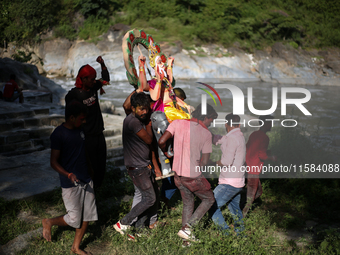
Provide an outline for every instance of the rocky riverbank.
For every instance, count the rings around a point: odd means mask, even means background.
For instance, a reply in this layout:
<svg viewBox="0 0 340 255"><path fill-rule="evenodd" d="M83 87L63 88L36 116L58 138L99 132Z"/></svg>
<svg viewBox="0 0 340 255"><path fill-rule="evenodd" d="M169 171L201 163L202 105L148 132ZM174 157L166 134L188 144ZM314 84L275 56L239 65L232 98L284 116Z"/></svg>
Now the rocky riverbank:
<svg viewBox="0 0 340 255"><path fill-rule="evenodd" d="M172 55L175 59L174 75L178 79L200 78L215 79L235 79L239 81L261 81L285 84L335 85L340 85L340 50L335 48L325 50L309 49L311 50L296 49L283 43L275 43L272 47L268 47L264 50L257 50L251 55L236 46L231 48L223 48L217 45L209 45L197 47L194 46L190 49L184 49L178 41L175 46L167 43L161 43L162 50L168 55ZM80 67L85 64L90 64L100 71L100 65L94 61L98 55L102 55L110 72L112 81L122 81L127 80L123 59L121 44L122 37L126 31L118 27L111 30L102 36L98 42L94 43L82 41L70 41L66 39L56 39L48 38L40 44L33 46L18 47L11 45L0 53L1 58L10 57L19 50L32 53L32 58L30 62L35 64L40 74L45 74L49 77L58 76L75 77ZM140 54L135 49L135 58Z"/></svg>

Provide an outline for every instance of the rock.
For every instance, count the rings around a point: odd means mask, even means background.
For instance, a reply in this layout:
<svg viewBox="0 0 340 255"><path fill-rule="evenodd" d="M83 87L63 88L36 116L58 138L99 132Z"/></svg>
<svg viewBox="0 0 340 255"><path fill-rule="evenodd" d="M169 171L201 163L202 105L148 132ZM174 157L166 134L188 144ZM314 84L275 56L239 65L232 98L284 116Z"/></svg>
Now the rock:
<svg viewBox="0 0 340 255"><path fill-rule="evenodd" d="M103 41L99 41L96 45L96 46L102 53L114 51L117 46L117 45L113 43L117 39L111 38L113 39Z"/></svg>
<svg viewBox="0 0 340 255"><path fill-rule="evenodd" d="M330 48L324 51L295 49L288 45L278 42L262 51L256 50L253 55L245 53L237 43L233 47L225 49L219 45L209 45L197 47L192 50L186 50L182 48L182 44L178 41L175 46L169 43L161 43L161 48L164 53L175 57L174 76L178 79L208 78L215 79L238 79L242 81L262 80L268 82L293 84L334 85L340 84L340 51L336 48ZM131 28L123 24L116 24L101 36L101 40L97 43L78 41L71 42L65 39L52 39L32 48L28 45L24 47L27 52L34 51L36 55L32 55L32 62L36 63L39 73L45 72L48 76L52 75L72 77L76 76L80 67L87 64L95 68L99 76L101 70L100 66L96 61L97 56L102 55L111 75L111 81L127 81L121 46L121 37ZM6 54L10 56L19 49L11 43L8 48ZM139 53L134 49L135 63ZM38 64L42 58L44 65ZM202 57L200 53L204 53L207 57ZM145 49L143 54L147 54Z"/></svg>
<svg viewBox="0 0 340 255"><path fill-rule="evenodd" d="M273 45L272 48L271 56L274 58L279 58L283 59L290 65L296 65L297 63L296 55L298 54L296 50L292 49L288 50L286 46L279 42Z"/></svg>
<svg viewBox="0 0 340 255"><path fill-rule="evenodd" d="M115 115L124 116L126 115L124 110L123 107L115 107L115 112L114 113Z"/></svg>
<svg viewBox="0 0 340 255"><path fill-rule="evenodd" d="M20 212L17 217L22 221L23 221L30 224L36 224L40 223L41 219L40 221L39 217L33 215L31 211L29 210L30 211L25 212L27 211L20 211Z"/></svg>
<svg viewBox="0 0 340 255"><path fill-rule="evenodd" d="M75 77L77 74L81 66L88 64L95 68L97 72L97 73L101 71L100 66L96 61L97 56L101 55L102 52L92 43L84 42L78 42L73 45L73 47L69 50L68 57L66 64L67 68L67 72L66 75L70 77Z"/></svg>
<svg viewBox="0 0 340 255"><path fill-rule="evenodd" d="M331 69L335 72L339 74L340 74L340 61L329 61L331 62L328 62L324 65L327 67Z"/></svg>
<svg viewBox="0 0 340 255"><path fill-rule="evenodd" d="M69 56L68 55L69 50L72 44L69 40L65 39L58 39L46 41L38 47L37 55L44 60L44 64L42 68L43 68L44 72L51 74L55 74L59 76L63 76L65 72L67 67L65 64Z"/></svg>
<svg viewBox="0 0 340 255"><path fill-rule="evenodd" d="M103 39L104 40L99 42L103 42L107 41L111 43L114 43L121 44L121 41L125 33L125 30L118 30L111 28L110 27L109 31L102 36ZM127 29L126 31L128 31Z"/></svg>
<svg viewBox="0 0 340 255"><path fill-rule="evenodd" d="M43 228L41 226L41 228L31 231L25 234L20 235L6 244L1 247L0 254L13 255L17 254L17 253L26 248L29 246L29 241L33 238L41 236L42 238L42 232Z"/></svg>
<svg viewBox="0 0 340 255"><path fill-rule="evenodd" d="M66 91L59 85L50 80L45 77L40 75L36 66L30 64L22 63L8 58L0 59L0 81L5 82L9 80L10 74L14 73L17 78L17 82L20 87L25 90L29 89L32 90L45 91L47 90L53 93L53 101L56 103L60 103L63 99L66 93ZM37 85L39 80L40 86Z"/></svg>
<svg viewBox="0 0 340 255"><path fill-rule="evenodd" d="M269 59L270 55L268 52L259 50L255 50L254 54L254 58L258 61L262 59Z"/></svg>
<svg viewBox="0 0 340 255"><path fill-rule="evenodd" d="M319 84L322 82L317 76L313 70L307 67L296 67L288 65L289 64L282 59L277 58L272 60L273 61L267 60L261 60L259 63L259 71L261 79L266 82L271 82L276 81L277 83L288 84L310 84L314 85Z"/></svg>
<svg viewBox="0 0 340 255"><path fill-rule="evenodd" d="M285 49L285 47L282 43L278 42L276 43L272 46L271 56L274 57L283 58L284 53Z"/></svg>
<svg viewBox="0 0 340 255"><path fill-rule="evenodd" d="M246 53L237 47L230 47L232 48L228 48L228 52L232 54L234 56L244 55L244 53Z"/></svg>
<svg viewBox="0 0 340 255"><path fill-rule="evenodd" d="M168 43L160 43L160 45L162 52L168 56L173 56L178 53L180 53L182 51L182 47L181 43L178 42L176 45L176 46L171 45Z"/></svg>
<svg viewBox="0 0 340 255"><path fill-rule="evenodd" d="M319 51L318 54L319 55L323 57L323 58L327 58L328 54L328 52L326 51Z"/></svg>
<svg viewBox="0 0 340 255"><path fill-rule="evenodd" d="M107 113L114 114L115 112L115 107L111 101L106 101L100 100L100 106L102 113Z"/></svg>
<svg viewBox="0 0 340 255"><path fill-rule="evenodd" d="M272 47L268 46L264 48L264 51L268 53L269 55L272 51Z"/></svg>
<svg viewBox="0 0 340 255"><path fill-rule="evenodd" d="M118 23L114 25L113 24L112 29L115 30L125 32L129 31L131 29L130 26L120 23Z"/></svg>

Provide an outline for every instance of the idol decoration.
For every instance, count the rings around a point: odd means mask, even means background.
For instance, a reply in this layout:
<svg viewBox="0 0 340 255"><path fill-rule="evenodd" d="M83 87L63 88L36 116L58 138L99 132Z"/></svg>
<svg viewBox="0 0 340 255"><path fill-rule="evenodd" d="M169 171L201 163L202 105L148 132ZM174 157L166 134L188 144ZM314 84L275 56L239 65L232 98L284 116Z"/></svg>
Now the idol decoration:
<svg viewBox="0 0 340 255"><path fill-rule="evenodd" d="M151 35L145 33L143 30L133 29L126 33L122 41L122 46L124 62L129 83L134 86L137 92L148 91L152 100L152 113L151 118L153 131L157 141L163 134L170 123L177 119L190 119L190 115L191 111L190 106L177 97L173 91L175 85L175 81L172 70L173 70L174 58L168 57L162 52L159 44L155 43ZM159 148L158 150L159 158L161 163L163 178L173 175L171 168L170 161ZM133 56L133 51L136 46L138 48L140 55L138 58L139 66L139 70L138 75ZM139 45L142 45L148 52L150 69L147 67L146 58L140 50ZM146 77L146 69L150 77L148 81ZM172 151L170 147L168 149L168 155L171 155ZM183 109L187 109L186 113Z"/></svg>

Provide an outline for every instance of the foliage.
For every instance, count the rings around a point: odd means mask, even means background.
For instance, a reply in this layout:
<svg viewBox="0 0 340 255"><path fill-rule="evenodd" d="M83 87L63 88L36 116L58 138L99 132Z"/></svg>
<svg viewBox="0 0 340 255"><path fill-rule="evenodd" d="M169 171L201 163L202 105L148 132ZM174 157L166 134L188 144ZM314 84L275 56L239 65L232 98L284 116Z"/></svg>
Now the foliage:
<svg viewBox="0 0 340 255"><path fill-rule="evenodd" d="M339 13L340 9L340 1L334 0L321 0L317 1L299 0L260 0L256 1L240 0L203 0L185 1L173 0L168 1L160 0L147 1L143 0L58 0L54 1L50 0L22 0L3 0L0 4L1 9L0 20L0 37L9 42L14 41L22 42L39 40L40 34L51 28L55 28L55 35L65 37L71 40L76 39L79 33L81 38L92 38L108 28L109 20L113 20L154 32L153 34L170 42L181 40L185 45L213 43L218 43L228 46L236 42L242 42L243 47L247 49L260 48L278 41L286 41L294 47L315 47L340 46L340 29L338 25L340 21ZM76 14L83 15L87 28L82 28L82 24L76 24Z"/></svg>
<svg viewBox="0 0 340 255"><path fill-rule="evenodd" d="M96 0L94 1L90 0L80 0L76 1L75 5L86 18L91 17L89 16L107 17L108 15L109 5L109 1L105 0Z"/></svg>
<svg viewBox="0 0 340 255"><path fill-rule="evenodd" d="M340 252L340 236L339 232L335 229L333 228L329 228L331 229L327 229L318 233L320 239L322 240L320 244L319 251L321 255L321 253L326 254L339 254Z"/></svg>
<svg viewBox="0 0 340 255"><path fill-rule="evenodd" d="M159 29L158 33L166 34L172 36L177 35L184 41L188 40L193 44L208 43L221 43L227 46L236 41L245 40L247 47L261 47L277 41L289 40L300 46L340 46L339 28L335 24L339 24L339 18L335 10L340 11L340 1L309 1L305 0L295 1L291 0L287 1L280 0L274 1L260 0L262 1L208 0L184 1L169 1L165 2L160 0L144 1L131 0L126 2L122 10L127 11L123 21L133 26L135 22L144 23L144 27L151 27ZM174 34L161 24L168 19L173 19L172 23L165 22L170 25L175 25L177 29Z"/></svg>
<svg viewBox="0 0 340 255"><path fill-rule="evenodd" d="M0 30L3 30L3 36L9 41L16 41L20 42L33 40L36 36L36 34L43 32L51 27L55 24L57 11L60 7L61 4L60 1L50 0L15 0L10 2L7 0L2 4L5 9L1 10L1 15Z"/></svg>
<svg viewBox="0 0 340 255"><path fill-rule="evenodd" d="M55 37L62 37L71 40L75 40L77 36L76 31L70 24L66 23L63 23L55 27L54 32Z"/></svg>
<svg viewBox="0 0 340 255"><path fill-rule="evenodd" d="M23 51L18 51L18 52L12 55L12 58L17 61L25 63L30 61L32 58L32 53L34 52L30 52L27 54Z"/></svg>
<svg viewBox="0 0 340 255"><path fill-rule="evenodd" d="M97 19L93 17L95 16L91 16L85 21L83 27L80 28L79 34L78 34L80 38L85 40L88 39L92 39L98 36L107 31L110 25L110 23L105 19Z"/></svg>
<svg viewBox="0 0 340 255"><path fill-rule="evenodd" d="M99 19L108 19L114 10L118 10L121 6L120 1L116 0L74 0L75 2L75 8L79 10L81 14L85 16L85 18L87 18L93 16Z"/></svg>

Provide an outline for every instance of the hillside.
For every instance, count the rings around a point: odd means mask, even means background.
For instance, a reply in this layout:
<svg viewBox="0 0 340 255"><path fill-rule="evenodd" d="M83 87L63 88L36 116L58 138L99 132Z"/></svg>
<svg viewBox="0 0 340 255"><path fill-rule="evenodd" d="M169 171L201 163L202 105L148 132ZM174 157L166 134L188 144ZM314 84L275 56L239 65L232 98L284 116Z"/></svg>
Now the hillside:
<svg viewBox="0 0 340 255"><path fill-rule="evenodd" d="M226 47L236 45L244 50L252 52L256 49L261 49L276 42L284 41L295 48L307 48L340 47L340 29L338 25L340 21L338 14L340 10L340 2L336 0L320 0L316 1L302 0L260 0L256 1L240 0L212 0L178 1L174 0L166 1L156 0L150 1L128 0L42 0L17 0L11 1L5 0L0 3L2 11L0 17L0 37L6 49L7 44L14 41L18 43L39 42L46 39L46 35L53 35L53 37L62 37L72 40L80 39L89 40L97 40L97 36L107 31L112 25L120 23L135 27L143 27L147 33L154 34L156 41L166 41L170 42L181 41L185 47L210 43L217 43Z"/></svg>

